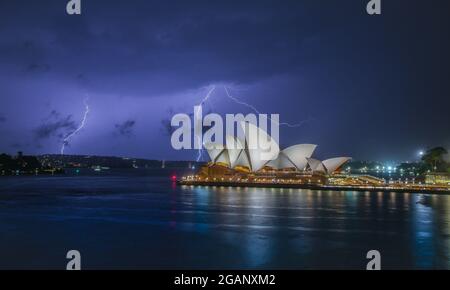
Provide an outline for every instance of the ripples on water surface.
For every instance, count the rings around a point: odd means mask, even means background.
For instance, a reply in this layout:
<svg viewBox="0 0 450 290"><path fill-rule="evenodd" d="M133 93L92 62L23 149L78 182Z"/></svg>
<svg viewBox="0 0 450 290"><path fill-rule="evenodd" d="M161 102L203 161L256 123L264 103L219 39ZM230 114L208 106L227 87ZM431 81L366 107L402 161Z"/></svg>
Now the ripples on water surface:
<svg viewBox="0 0 450 290"><path fill-rule="evenodd" d="M450 195L316 191L296 189L278 189L211 187L180 187L170 182L170 171L134 171L101 173L91 176L0 177L0 268L65 268L65 254L70 248L81 251L83 268L175 269L325 269L346 268L365 269L367 251L373 249L381 251L382 268L450 269Z"/></svg>

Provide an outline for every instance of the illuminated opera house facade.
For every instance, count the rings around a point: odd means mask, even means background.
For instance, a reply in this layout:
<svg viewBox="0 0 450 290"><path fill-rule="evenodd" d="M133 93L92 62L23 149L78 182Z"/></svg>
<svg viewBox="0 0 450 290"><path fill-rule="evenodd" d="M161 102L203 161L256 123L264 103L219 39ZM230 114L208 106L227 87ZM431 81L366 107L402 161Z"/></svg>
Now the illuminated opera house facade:
<svg viewBox="0 0 450 290"><path fill-rule="evenodd" d="M321 161L312 157L317 145L311 144L300 144L291 146L281 150L276 142L263 130L251 124L245 124L259 133L257 134L245 134L245 138L240 139L233 136L225 136L225 144L213 144L215 143L204 144L210 158L210 162L201 168L197 175L190 177L200 181L208 182L271 183L296 183L321 185L326 184L329 177L338 173L342 167L351 158L347 157L339 157L328 159ZM257 147L253 146L257 141L255 136L261 136L267 139L271 147L270 153Z"/></svg>

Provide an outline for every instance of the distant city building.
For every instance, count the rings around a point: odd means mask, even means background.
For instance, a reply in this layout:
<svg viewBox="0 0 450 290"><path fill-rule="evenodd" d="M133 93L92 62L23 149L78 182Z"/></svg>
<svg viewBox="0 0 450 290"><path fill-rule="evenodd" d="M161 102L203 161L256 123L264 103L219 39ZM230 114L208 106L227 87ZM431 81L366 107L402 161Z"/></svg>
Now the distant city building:
<svg viewBox="0 0 450 290"><path fill-rule="evenodd" d="M52 168L40 162L37 157L33 156L25 155L20 150L15 157L10 156L6 154L0 154L0 175L11 175L34 174L51 172Z"/></svg>
<svg viewBox="0 0 450 290"><path fill-rule="evenodd" d="M425 176L425 182L426 184L435 185L450 185L450 173L443 173L433 172L431 173L427 173Z"/></svg>

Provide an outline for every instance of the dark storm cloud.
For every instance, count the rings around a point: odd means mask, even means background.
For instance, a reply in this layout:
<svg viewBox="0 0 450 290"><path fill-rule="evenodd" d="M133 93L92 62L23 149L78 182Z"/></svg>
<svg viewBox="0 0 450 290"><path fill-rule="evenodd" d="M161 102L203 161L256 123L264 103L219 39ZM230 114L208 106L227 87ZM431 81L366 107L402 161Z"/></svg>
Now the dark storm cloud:
<svg viewBox="0 0 450 290"><path fill-rule="evenodd" d="M133 134L133 130L136 124L136 121L134 120L127 120L123 122L115 125L115 134L119 134L117 135L128 137L132 135Z"/></svg>
<svg viewBox="0 0 450 290"><path fill-rule="evenodd" d="M167 97L167 104L150 106L146 122L161 122L160 134L170 134L173 129L170 125L172 114L161 120L160 109L184 102L185 93L215 83L225 83L250 88L249 93L240 97L265 112L276 113L294 123L311 117L316 120L297 130L284 128L280 133L284 144L307 141L321 144L319 149L328 154L347 154L357 158L404 158L421 147L442 145L449 128L450 87L448 79L450 65L449 4L448 0L422 1L384 1L382 16L369 16L364 12L367 1L305 0L248 0L244 1L174 0L161 1L135 0L83 1L83 15L69 17L65 12L66 0L2 0L0 6L0 105L9 108L32 106L38 102L34 93L41 95L64 93L57 105L65 112L73 106L68 96L81 95L87 92L95 98L95 122L88 124L99 131L110 132L115 124L104 120L110 116L97 110L110 105L121 118L127 118L137 103L148 104L154 100L132 99L133 106L111 103L118 95L126 100L137 97ZM67 116L57 115L36 129L36 136L62 137L73 124ZM169 156L172 152L166 138L159 141L143 136L162 151L158 154ZM110 143L106 139L87 141L82 150L96 150L99 142ZM235 114L243 108L231 105L223 109ZM115 152L127 155L131 147L129 143ZM42 119L41 109L30 114L30 119ZM25 116L21 118L24 126L30 123ZM115 130L120 135L121 123ZM8 122L12 122L12 115L8 113Z"/></svg>
<svg viewBox="0 0 450 290"><path fill-rule="evenodd" d="M10 145L10 148L17 150L22 149L29 146L29 144L26 144L24 145L20 143L14 143Z"/></svg>
<svg viewBox="0 0 450 290"><path fill-rule="evenodd" d="M273 75L297 70L302 60L298 53L302 50L302 43L314 35L314 31L305 31L300 20L306 15L299 1L287 1L282 5L273 5L273 1L242 1L237 10L235 3L203 1L147 1L139 0L132 3L125 1L109 1L107 6L101 1L86 1L83 7L85 14L80 17L70 17L58 11L65 9L59 0L34 3L27 1L9 1L2 10L5 23L18 22L15 26L7 26L0 30L4 36L0 59L13 65L23 62L28 71L39 72L48 72L51 68L62 77L72 78L89 74L92 88L100 90L126 92L141 95L161 94L199 86L216 81L239 82L249 82ZM121 82L110 82L120 77Z"/></svg>
<svg viewBox="0 0 450 290"><path fill-rule="evenodd" d="M166 135L170 136L177 128L178 127L173 127L171 124L171 120L174 115L176 115L175 110L174 108L169 108L167 111L167 117L161 120L161 131ZM206 115L212 113L212 110L213 109L209 108L202 114ZM189 116L190 120L194 120L194 112L191 112L187 114ZM205 126L203 126L202 129L203 134L211 127ZM193 125L192 127L192 133L193 131ZM184 111L183 114L185 114Z"/></svg>
<svg viewBox="0 0 450 290"><path fill-rule="evenodd" d="M26 67L25 71L29 73L35 73L46 72L50 71L51 68L50 67L48 64L40 64L32 63Z"/></svg>
<svg viewBox="0 0 450 290"><path fill-rule="evenodd" d="M161 130L165 135L169 136L174 132L176 128L172 127L171 123L171 119L175 114L173 109L171 108L169 108L167 112L167 117L162 120L161 121Z"/></svg>
<svg viewBox="0 0 450 290"><path fill-rule="evenodd" d="M76 122L72 119L72 115L63 116L54 109L45 120L37 127L33 130L34 136L37 141L43 140L55 137L59 139L63 138L70 132L76 129Z"/></svg>

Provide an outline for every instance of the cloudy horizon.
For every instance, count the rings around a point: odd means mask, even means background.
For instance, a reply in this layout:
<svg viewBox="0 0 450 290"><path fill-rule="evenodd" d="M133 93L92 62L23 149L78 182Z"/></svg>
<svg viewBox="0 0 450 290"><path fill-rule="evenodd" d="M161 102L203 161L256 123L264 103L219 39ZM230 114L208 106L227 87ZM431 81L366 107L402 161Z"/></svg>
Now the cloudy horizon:
<svg viewBox="0 0 450 290"><path fill-rule="evenodd" d="M166 122L176 113L192 113L194 106L200 103L211 86L217 87L204 106L204 112L242 114L253 113L250 108L227 98L224 87L228 88L233 96L267 114L278 113L282 122L303 123L299 128L280 127L280 146L285 147L299 143L318 143L318 157L351 156L357 160L402 161L417 159L417 152L435 146L450 146L450 95L449 73L450 61L449 19L446 12L449 4L442 0L431 3L424 1L409 1L408 7L397 1L384 1L382 16L367 16L364 1L239 1L144 1L83 1L83 15L70 17L65 12L65 1L49 0L42 1L6 0L0 4L0 151L12 154L20 150L28 154L59 154L68 135L79 128L86 110L86 102L89 107L85 125L66 143L65 154L110 155L172 160L196 159L196 151L176 151L171 148Z"/></svg>

